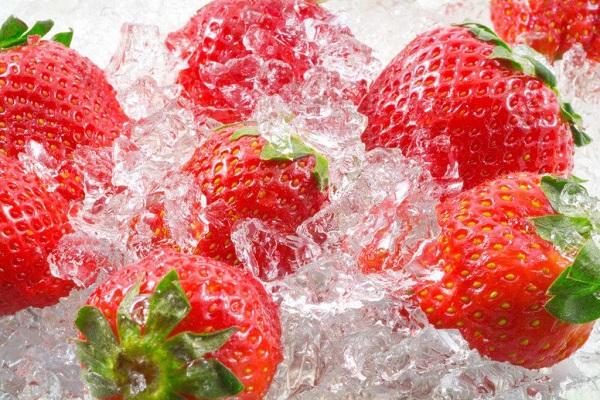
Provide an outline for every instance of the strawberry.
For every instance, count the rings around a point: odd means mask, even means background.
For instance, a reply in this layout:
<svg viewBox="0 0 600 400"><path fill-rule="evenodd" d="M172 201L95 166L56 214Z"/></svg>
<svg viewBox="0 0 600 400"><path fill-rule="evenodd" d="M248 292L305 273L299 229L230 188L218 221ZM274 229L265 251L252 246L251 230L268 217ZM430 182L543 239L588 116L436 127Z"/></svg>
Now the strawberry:
<svg viewBox="0 0 600 400"><path fill-rule="evenodd" d="M438 328L458 329L472 348L495 360L506 361L529 368L549 367L569 356L584 344L592 329L592 321L600 317L600 301L594 294L600 290L600 251L593 239L594 231L600 227L600 218L592 213L574 209L572 200L576 195L583 204L592 202L578 180L519 173L482 184L442 203L437 210L441 232L437 245L435 260L442 273L441 279L432 279L417 286L415 296L430 322Z"/></svg>
<svg viewBox="0 0 600 400"><path fill-rule="evenodd" d="M74 286L73 282L56 278L51 273L47 258L63 235L72 231L67 219L66 210L59 197L47 191L44 185L36 175L26 172L19 162L0 155L0 316L11 314L28 307L42 307L55 304L60 298L68 294Z"/></svg>
<svg viewBox="0 0 600 400"><path fill-rule="evenodd" d="M44 145L49 154L60 160L69 154L79 145L107 146L120 134L127 119L116 99L115 92L100 69L89 60L68 47L73 32L59 34L49 41L39 39L53 27L53 21L38 21L29 31L23 22L10 16L0 29L0 153L13 156L22 151L27 140L33 140Z"/></svg>
<svg viewBox="0 0 600 400"><path fill-rule="evenodd" d="M250 116L258 99L264 95L285 94L285 90L292 90L303 82L305 73L312 67L320 64L320 46L307 32L307 26L311 26L316 35L324 31L333 36L352 35L347 28L335 25L333 15L313 1L297 0L215 0L205 6L180 30L169 34L166 46L188 60L189 66L179 74L178 81L183 87L183 96L191 100L198 108L199 113L225 123L230 123L245 120ZM366 89L367 81L359 81L355 86L348 88L347 97L355 102L359 101Z"/></svg>
<svg viewBox="0 0 600 400"><path fill-rule="evenodd" d="M558 0L491 0L491 17L495 28L500 36L511 44L523 40L529 45L552 60L558 59L576 43L580 43L586 51L590 59L600 62L600 8L597 0L574 0L570 1Z"/></svg>
<svg viewBox="0 0 600 400"><path fill-rule="evenodd" d="M183 166L182 173L193 176L196 190L203 192L207 206L194 205L190 225L190 232L199 240L195 253L234 264L238 263L230 236L236 222L246 218L256 218L282 233L291 234L305 220L315 214L327 201L328 163L325 157L301 141L300 137L292 136L289 142L278 145L269 142L259 134L256 126L250 123L224 126L197 149L191 159ZM170 234L164 223L166 212L159 207L154 206L150 213L143 218L156 234L157 242L169 240ZM292 268L288 262L280 264L281 273L290 273ZM262 263L268 260L258 260Z"/></svg>
<svg viewBox="0 0 600 400"><path fill-rule="evenodd" d="M556 79L546 67L539 62L531 50L523 54L515 52L497 37L493 31L483 25L468 23L461 26L444 27L422 34L415 39L391 62L377 79L358 109L369 118L368 126L361 136L368 150L378 147L401 148L406 155L420 157L427 163L434 177L442 181L458 173L467 190L484 181L510 172L525 171L562 174L570 171L573 166L573 144L584 145L591 140L580 128L581 118L568 103L561 103L557 94Z"/></svg>
<svg viewBox="0 0 600 400"><path fill-rule="evenodd" d="M237 395L236 399L245 400L262 399L269 387L277 366L282 359L281 330L277 307L263 288L251 274L218 261L196 256L157 252L139 262L114 273L91 294L86 305L80 309L76 324L84 336L78 343L79 355L92 396L101 399L214 399Z"/></svg>

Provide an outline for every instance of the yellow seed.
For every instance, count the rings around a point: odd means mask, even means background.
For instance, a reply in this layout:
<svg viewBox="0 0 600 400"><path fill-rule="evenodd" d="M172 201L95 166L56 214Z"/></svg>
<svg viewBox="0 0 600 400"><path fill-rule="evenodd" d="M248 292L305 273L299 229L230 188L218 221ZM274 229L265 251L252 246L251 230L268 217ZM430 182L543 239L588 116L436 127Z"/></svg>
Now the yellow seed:
<svg viewBox="0 0 600 400"><path fill-rule="evenodd" d="M503 326L505 326L507 324L507 320L503 318L498 321L498 325Z"/></svg>
<svg viewBox="0 0 600 400"><path fill-rule="evenodd" d="M505 275L505 279L506 279L510 281L514 280L517 277L514 274L510 273Z"/></svg>
<svg viewBox="0 0 600 400"><path fill-rule="evenodd" d="M423 297L427 296L428 292L428 290L424 289L425 290L421 290L419 293L420 296Z"/></svg>
<svg viewBox="0 0 600 400"><path fill-rule="evenodd" d="M469 275L469 271L465 270L464 270L460 272L461 276L465 277Z"/></svg>
<svg viewBox="0 0 600 400"><path fill-rule="evenodd" d="M510 303L506 302L505 302L501 304L501 308L506 310L510 308L511 307Z"/></svg>
<svg viewBox="0 0 600 400"><path fill-rule="evenodd" d="M519 253L518 255L517 253L517 258L520 260L525 260L526 258L526 257L523 253Z"/></svg>
<svg viewBox="0 0 600 400"><path fill-rule="evenodd" d="M454 283L450 281L451 282L446 282L444 285L445 287L450 289L454 287Z"/></svg>
<svg viewBox="0 0 600 400"><path fill-rule="evenodd" d="M489 296L489 298L494 299L498 297L499 293L496 291L492 291Z"/></svg>
<svg viewBox="0 0 600 400"><path fill-rule="evenodd" d="M450 306L447 310L448 313L453 314L456 312L456 308L451 306L451 308Z"/></svg>
<svg viewBox="0 0 600 400"><path fill-rule="evenodd" d="M521 344L519 345L526 346L529 344L529 340L527 339L522 339L519 343Z"/></svg>
<svg viewBox="0 0 600 400"><path fill-rule="evenodd" d="M485 207L488 207L492 205L491 201L487 200L483 200L480 204Z"/></svg>
<svg viewBox="0 0 600 400"><path fill-rule="evenodd" d="M473 240L473 244L478 245L482 243L482 239L478 238L476 238Z"/></svg>
<svg viewBox="0 0 600 400"><path fill-rule="evenodd" d="M435 299L439 301L442 301L444 299L443 295L439 294L435 296Z"/></svg>
<svg viewBox="0 0 600 400"><path fill-rule="evenodd" d="M460 298L463 303L467 303L471 301L470 300L467 296L461 296L461 298Z"/></svg>
<svg viewBox="0 0 600 400"><path fill-rule="evenodd" d="M535 199L531 201L532 206L536 207L534 208L538 208L542 207L542 203L537 199Z"/></svg>
<svg viewBox="0 0 600 400"><path fill-rule="evenodd" d="M540 323L540 320L536 319L537 320L534 320L529 324L533 327L539 327Z"/></svg>
<svg viewBox="0 0 600 400"><path fill-rule="evenodd" d="M434 308L432 307L428 307L425 311L426 313L430 314L434 312Z"/></svg>
<svg viewBox="0 0 600 400"><path fill-rule="evenodd" d="M478 319L482 318L482 312L478 311L474 313L473 316Z"/></svg>
<svg viewBox="0 0 600 400"><path fill-rule="evenodd" d="M504 194L506 195L501 195L501 199L505 201L512 201L512 197L509 195L508 195Z"/></svg>
<svg viewBox="0 0 600 400"><path fill-rule="evenodd" d="M490 262L486 264L486 266L488 269L492 269L492 270L496 268L497 267L496 263L492 262Z"/></svg>
<svg viewBox="0 0 600 400"><path fill-rule="evenodd" d="M550 343L545 343L542 347L542 349L546 350L550 348Z"/></svg>
<svg viewBox="0 0 600 400"><path fill-rule="evenodd" d="M476 254L478 253L471 255L471 259L474 260L476 260L480 258L480 254Z"/></svg>
<svg viewBox="0 0 600 400"><path fill-rule="evenodd" d="M493 245L493 247L495 250L499 250L503 248L505 246L501 245L503 244L497 243Z"/></svg>

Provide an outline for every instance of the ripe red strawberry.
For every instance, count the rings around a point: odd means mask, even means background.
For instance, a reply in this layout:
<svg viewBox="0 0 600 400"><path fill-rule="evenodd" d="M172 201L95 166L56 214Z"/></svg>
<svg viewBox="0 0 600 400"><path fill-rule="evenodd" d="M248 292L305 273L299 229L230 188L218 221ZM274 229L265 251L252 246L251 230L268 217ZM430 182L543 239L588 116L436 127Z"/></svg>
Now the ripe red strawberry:
<svg viewBox="0 0 600 400"><path fill-rule="evenodd" d="M84 375L94 396L101 399L130 399L135 392L139 398L166 399L214 399L237 395L236 399L245 400L263 399L282 356L280 339L281 331L277 307L264 289L249 272L223 263L197 256L168 253L152 253L148 258L116 272L93 292L86 305L80 310L76 323L86 340L78 343L80 358L85 370Z"/></svg>
<svg viewBox="0 0 600 400"><path fill-rule="evenodd" d="M195 205L193 212L194 216L190 223L190 231L199 241L195 253L234 264L238 263L230 235L236 221L248 218L256 218L284 234L291 234L302 222L316 213L327 200L328 170L327 159L302 142L299 137L291 136L291 152L287 153L285 148L277 147L260 136L254 125L237 124L223 127L198 148L181 172L193 176L196 188L205 196L206 206ZM165 211L154 208L154 217L146 215L145 220L156 234L157 242L170 238L168 228L164 226ZM280 263L281 273L291 272L292 266L288 263ZM259 264L267 265L268 260L258 260Z"/></svg>
<svg viewBox="0 0 600 400"><path fill-rule="evenodd" d="M79 145L107 146L120 134L127 119L116 99L114 91L101 70L88 59L68 48L72 34L58 34L51 41L39 40L52 28L52 21L37 22L28 32L26 24L10 16L0 30L0 153L13 156L22 151L27 140L34 140L42 144L51 155L61 160Z"/></svg>
<svg viewBox="0 0 600 400"><path fill-rule="evenodd" d="M72 281L66 281L52 276L47 259L63 235L72 230L67 220L66 209L59 196L47 192L42 182L34 175L26 172L18 161L0 155L0 316L11 314L28 307L42 307L55 304L60 298L68 294L74 285Z"/></svg>
<svg viewBox="0 0 600 400"><path fill-rule="evenodd" d="M58 185L56 192L60 193L65 199L75 201L80 201L85 198L85 194L83 186L82 177L78 170L70 163L67 163L62 166L54 178Z"/></svg>
<svg viewBox="0 0 600 400"><path fill-rule="evenodd" d="M439 206L438 215L441 231L438 243L437 265L443 272L443 277L423 284L416 289L416 297L431 323L439 328L459 329L469 345L490 358L532 368L548 367L568 357L585 343L592 329L592 321L600 317L600 300L593 295L600 290L600 252L592 237L592 231L600 226L598 216L577 211L565 199L565 193L578 193L583 201L589 201L584 188L576 181L520 173L485 183L446 201Z"/></svg>
<svg viewBox="0 0 600 400"><path fill-rule="evenodd" d="M509 43L523 41L552 60L558 59L576 43L581 43L591 59L600 62L600 8L597 0L573 0L569 1L559 0L492 0L491 7L491 17L498 34Z"/></svg>
<svg viewBox="0 0 600 400"><path fill-rule="evenodd" d="M306 25L314 26L316 32L325 31L335 35L351 35L350 31L333 23L334 16L313 1L299 0L215 0L203 7L181 30L171 33L166 42L168 47L188 59L189 67L180 73L178 81L184 88L183 95L193 101L198 107L198 112L225 123L237 122L247 119L253 110L256 102L261 96L279 94L303 82L305 71L320 63L320 47L315 40L311 40L306 32ZM347 97L357 103L364 94L367 83L361 81L354 87L348 89Z"/></svg>
<svg viewBox="0 0 600 400"><path fill-rule="evenodd" d="M405 154L422 158L428 165L434 177L442 179L458 172L467 190L484 181L509 172L520 171L542 172L562 174L571 171L573 164L573 144L582 145L591 141L578 127L581 117L574 112L568 103L561 103L557 95L556 81L552 73L530 54L516 54L487 27L471 23L461 26L439 28L419 36L404 49L380 75L358 109L369 118L369 125L361 136L368 150L378 147L401 148Z"/></svg>

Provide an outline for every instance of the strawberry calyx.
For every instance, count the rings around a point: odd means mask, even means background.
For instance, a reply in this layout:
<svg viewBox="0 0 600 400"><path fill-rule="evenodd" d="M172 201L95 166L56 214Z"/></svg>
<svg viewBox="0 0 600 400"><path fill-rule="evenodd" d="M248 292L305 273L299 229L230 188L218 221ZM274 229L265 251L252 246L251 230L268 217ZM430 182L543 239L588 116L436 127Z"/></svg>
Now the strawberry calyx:
<svg viewBox="0 0 600 400"><path fill-rule="evenodd" d="M83 375L93 396L99 399L107 399L117 396L124 399L147 400L183 400L185 395L203 399L220 399L239 394L244 388L238 378L222 363L205 355L222 347L237 330L233 328L204 334L185 332L170 336L175 327L190 313L191 306L180 284L177 272L173 270L164 276L148 300L147 316L143 327L132 314L140 300L140 283L129 290L119 306L117 314L117 337L114 333L109 322L98 308L86 305L80 309L75 324L87 340L77 342L78 354L84 369Z"/></svg>
<svg viewBox="0 0 600 400"><path fill-rule="evenodd" d="M55 23L51 20L37 21L31 28L23 21L13 16L9 16L0 27L0 49L6 49L26 44L28 42L28 38L32 36L44 37L51 30ZM73 35L73 30L71 29L66 32L61 32L54 35L51 40L62 44L67 47L69 47L71 43Z"/></svg>
<svg viewBox="0 0 600 400"><path fill-rule="evenodd" d="M598 204L596 199L592 198L582 184L581 180L575 177L566 179L549 176L544 176L540 185L551 205L557 214L532 218L538 235L544 239L554 244L562 253L575 256L572 265L565 269L553 283L547 291L550 298L545 307L548 312L560 320L571 323L587 323L600 318L600 249L595 241L599 234L600 218L595 211L589 211L581 210L571 199L577 199L577 203Z"/></svg>
<svg viewBox="0 0 600 400"><path fill-rule="evenodd" d="M329 163L327 158L321 153L304 142L302 138L298 135L293 134L284 140L273 142L268 140L261 152L260 157L262 160L285 161L295 161L304 157L311 156L315 157L315 165L313 171L313 175L316 180L320 190L325 191L329 184ZM261 136L258 127L254 124L241 124L241 127L231 135L230 140L234 141L244 136Z"/></svg>
<svg viewBox="0 0 600 400"><path fill-rule="evenodd" d="M476 37L483 41L494 43L496 45L492 53L488 58L504 61L513 69L520 71L529 76L536 77L546 84L559 97L561 115L569 124L573 137L576 146L581 147L591 143L592 139L584 130L582 124L583 121L581 115L575 112L571 104L560 100L560 95L557 85L557 79L553 72L539 60L544 58L542 55L530 47L523 45L513 48L504 41L490 28L485 25L476 22L466 21L467 22L455 25L469 29Z"/></svg>

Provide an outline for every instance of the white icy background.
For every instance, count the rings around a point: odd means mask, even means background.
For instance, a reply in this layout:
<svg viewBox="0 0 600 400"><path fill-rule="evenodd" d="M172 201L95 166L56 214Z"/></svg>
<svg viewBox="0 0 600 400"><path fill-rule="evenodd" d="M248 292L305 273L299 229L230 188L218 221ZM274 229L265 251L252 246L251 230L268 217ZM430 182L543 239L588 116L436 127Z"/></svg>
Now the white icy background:
<svg viewBox="0 0 600 400"><path fill-rule="evenodd" d="M432 211L437 189L425 179L419 186L413 182L421 173L418 166L394 152L375 152L366 157L357 137L365 120L351 106L326 99L288 126L277 115L289 108L302 109L302 105L285 105L275 99L265 99L255 116L264 126L276 126L283 130L314 128L305 138L334 158L334 183L339 189L330 205L298 230L298 236L282 238L252 219L241 225L235 235L239 239L238 254L251 268L254 242L266 247L279 241L296 248L306 264L297 275L270 284L281 307L286 355L268 399L592 399L600 395L600 329L576 356L549 370L531 371L485 360L469 350L456 332L419 328L424 317L404 302L390 300L390 288L400 289L410 284L403 273L366 277L357 273L353 259L387 217L385 209L369 214L382 200L410 204L412 227L406 245L436 233ZM76 33L73 47L107 69L128 114L137 120L131 139L121 139L108 151L91 154L83 148L77 158L82 165L92 159L99 165L86 180L87 199L82 212L72 220L79 233L66 237L62 247L52 256L56 274L66 274L84 282L88 276L76 261L99 252L98 262L107 269L137 259L151 233L140 227L135 244L140 253L126 249L128 219L142 209L149 198L164 200L172 215L168 225L178 227L193 200L186 180L168 175L185 161L207 130L195 125L190 115L172 102L178 87L171 85L176 64L163 53L161 36L181 26L206 1L174 0L1 0L0 20L12 14L31 20L53 18L59 28L73 27ZM71 339L77 336L71 325L74 313L90 289L77 291L54 308L27 311L0 320L0 400L56 400L85 398ZM325 6L339 13L341 21L350 25L358 38L373 48L379 61L361 70L360 60L331 68L348 68L352 73L372 73L386 63L416 34L435 25L471 19L488 21L486 0L330 0ZM595 143L577 152L577 175L589 179L588 188L600 195L600 67L586 64L576 48L557 69L563 93L583 115ZM40 174L50 173L54 167L33 143L23 160ZM111 176L100 159L116 161L111 182L118 190L103 185L103 172ZM194 245L185 232L173 230L181 245ZM324 89L318 75L307 91ZM120 27L126 22L158 26L136 27ZM400 308L413 316L409 320L397 316ZM310 239L327 237L319 246ZM326 132L335 132L335 140Z"/></svg>

